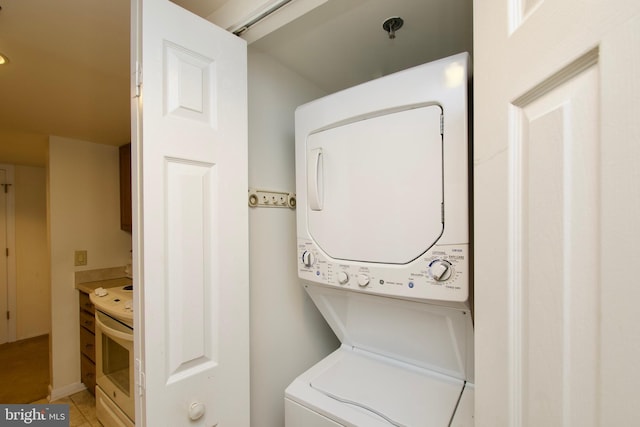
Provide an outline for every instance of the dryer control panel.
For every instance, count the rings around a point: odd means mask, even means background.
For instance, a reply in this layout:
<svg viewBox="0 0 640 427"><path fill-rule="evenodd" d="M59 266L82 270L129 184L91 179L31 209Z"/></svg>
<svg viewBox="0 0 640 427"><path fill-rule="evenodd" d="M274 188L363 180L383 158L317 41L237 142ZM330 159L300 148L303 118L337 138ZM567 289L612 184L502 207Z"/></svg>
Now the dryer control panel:
<svg viewBox="0 0 640 427"><path fill-rule="evenodd" d="M403 298L439 301L444 305L461 306L469 300L469 260L468 245L435 245L422 255L408 264L393 266L362 262L334 260L324 254L311 240L298 239L298 267L299 277L304 280L334 287L360 292Z"/></svg>

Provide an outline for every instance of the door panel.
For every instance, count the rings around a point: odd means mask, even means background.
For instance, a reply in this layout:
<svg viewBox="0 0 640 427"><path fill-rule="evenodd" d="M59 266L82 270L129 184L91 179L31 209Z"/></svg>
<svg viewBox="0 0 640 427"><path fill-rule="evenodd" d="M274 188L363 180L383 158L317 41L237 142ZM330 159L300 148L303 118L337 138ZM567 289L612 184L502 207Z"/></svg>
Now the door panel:
<svg viewBox="0 0 640 427"><path fill-rule="evenodd" d="M139 37L134 45L142 73L142 96L134 101L134 228L133 237L135 252L134 280L137 297L135 330L137 367L141 374L137 381L144 389L137 405L136 425L249 426L248 284L247 157L246 42L166 0L141 0L136 5L133 23Z"/></svg>
<svg viewBox="0 0 640 427"><path fill-rule="evenodd" d="M219 316L218 297L220 284L212 274L220 269L214 264L217 259L217 246L204 231L210 230L217 215L216 190L219 184L216 178L216 169L214 165L180 161L168 158L166 166L167 198L167 222L172 225L167 231L167 243L168 257L166 266L168 281L176 285L167 288L166 315L170 320L166 337L168 353L168 382L173 383L190 374L213 367L219 363L218 345L219 341L217 325Z"/></svg>
<svg viewBox="0 0 640 427"><path fill-rule="evenodd" d="M636 129L640 88L635 77L640 68L640 3L625 0L585 3L576 0L554 1L497 0L475 3L475 102L474 169L475 231L476 423L480 426L562 426L633 425L639 420L632 401L640 375L630 368L640 356L640 347L633 338L640 335L632 302L640 298L633 269L623 268L620 260L640 257L640 229L631 218L640 216L640 189L626 184L636 181L640 152Z"/></svg>
<svg viewBox="0 0 640 427"><path fill-rule="evenodd" d="M511 264L520 266L519 271L513 271L512 294L511 360L513 367L511 386L514 398L519 400L522 423L531 426L561 424L565 421L583 426L597 425L596 404L598 333L598 202L600 198L598 182L600 140L597 118L598 104L598 68L594 65L534 100L516 101L511 114L511 125L515 132L512 148L511 167L511 208L514 219L510 244Z"/></svg>

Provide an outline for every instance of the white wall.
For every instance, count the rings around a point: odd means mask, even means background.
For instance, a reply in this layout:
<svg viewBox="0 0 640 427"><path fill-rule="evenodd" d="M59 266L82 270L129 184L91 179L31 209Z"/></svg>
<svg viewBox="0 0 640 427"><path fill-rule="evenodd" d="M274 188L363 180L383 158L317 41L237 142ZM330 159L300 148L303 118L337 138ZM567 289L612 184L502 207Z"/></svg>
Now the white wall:
<svg viewBox="0 0 640 427"><path fill-rule="evenodd" d="M250 208L250 227L251 367L251 424L255 427L282 427L284 423L284 390L292 380L337 347L339 343L299 283L297 279L295 210L281 208ZM319 89L265 55L250 48L248 61L249 93L249 185L254 188L295 192L294 137L294 110L299 105L324 95Z"/></svg>
<svg viewBox="0 0 640 427"><path fill-rule="evenodd" d="M79 323L78 316L78 292L74 287L74 276L76 271L122 266L126 264L131 244L131 235L120 230L119 215L119 156L117 147L98 144L52 136L49 145L49 209L51 282L52 360L52 398L75 391L80 385ZM88 265L81 267L74 267L74 250L88 250Z"/></svg>
<svg viewBox="0 0 640 427"><path fill-rule="evenodd" d="M14 169L15 179L14 183L15 195L16 277L17 302L16 337L19 340L49 333L50 329L50 288L46 222L46 170L42 167L36 167L16 165Z"/></svg>

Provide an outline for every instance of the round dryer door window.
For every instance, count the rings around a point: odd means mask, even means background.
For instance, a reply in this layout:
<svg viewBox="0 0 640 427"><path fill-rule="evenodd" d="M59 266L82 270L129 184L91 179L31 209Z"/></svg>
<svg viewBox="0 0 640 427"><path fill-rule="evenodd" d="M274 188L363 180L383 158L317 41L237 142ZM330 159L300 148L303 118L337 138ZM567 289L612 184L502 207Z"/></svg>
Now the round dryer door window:
<svg viewBox="0 0 640 427"><path fill-rule="evenodd" d="M439 106L431 105L363 119L309 135L306 148L308 201L307 212L309 233L321 249L334 259L380 263L405 264L414 260L434 245L442 234L443 172L442 137L440 127L442 111Z"/></svg>

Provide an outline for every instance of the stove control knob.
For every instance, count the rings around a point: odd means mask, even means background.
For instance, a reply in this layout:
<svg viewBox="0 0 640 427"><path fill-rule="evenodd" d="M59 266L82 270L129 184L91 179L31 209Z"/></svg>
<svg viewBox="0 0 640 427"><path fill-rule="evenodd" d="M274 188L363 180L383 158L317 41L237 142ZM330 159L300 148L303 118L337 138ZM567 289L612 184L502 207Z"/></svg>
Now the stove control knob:
<svg viewBox="0 0 640 427"><path fill-rule="evenodd" d="M447 261L443 260L437 260L432 263L430 267L432 277L437 281L442 282L448 280L451 276L452 272L452 268L451 264Z"/></svg>
<svg viewBox="0 0 640 427"><path fill-rule="evenodd" d="M365 287L369 285L370 279L368 275L364 274L358 274L357 279L357 281L359 286L364 288Z"/></svg>
<svg viewBox="0 0 640 427"><path fill-rule="evenodd" d="M305 251L302 255L302 261L305 267L310 267L314 264L315 260L315 259L314 255L310 252L309 251Z"/></svg>
<svg viewBox="0 0 640 427"><path fill-rule="evenodd" d="M339 284L343 285L347 283L348 283L349 279L347 272L341 271L338 274L338 280Z"/></svg>

